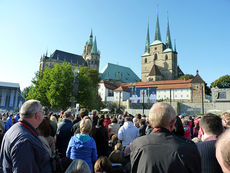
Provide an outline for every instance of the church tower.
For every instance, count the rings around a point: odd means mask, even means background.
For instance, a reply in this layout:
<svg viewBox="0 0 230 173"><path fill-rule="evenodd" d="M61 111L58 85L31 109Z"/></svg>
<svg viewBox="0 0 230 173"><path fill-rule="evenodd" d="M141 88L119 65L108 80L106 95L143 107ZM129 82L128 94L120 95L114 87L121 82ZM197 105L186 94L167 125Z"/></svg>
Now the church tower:
<svg viewBox="0 0 230 173"><path fill-rule="evenodd" d="M149 25L148 23L147 31L147 35L145 47L145 52L143 56L142 54L142 68L141 77L143 82L149 81L168 80L173 80L178 78L178 73L177 58L177 54L176 50L173 50L171 40L168 16L167 19L167 28L166 39L166 43L162 43L159 23L158 10L157 12L157 18L156 23L155 38L153 42L154 43L148 44L150 43L149 30Z"/></svg>
<svg viewBox="0 0 230 173"><path fill-rule="evenodd" d="M86 61L89 68L91 69L95 69L99 71L100 57L100 53L98 49L97 48L96 36L94 40L93 39L93 34L91 29L91 33L88 42L87 40L85 47L84 45L84 50L83 57Z"/></svg>

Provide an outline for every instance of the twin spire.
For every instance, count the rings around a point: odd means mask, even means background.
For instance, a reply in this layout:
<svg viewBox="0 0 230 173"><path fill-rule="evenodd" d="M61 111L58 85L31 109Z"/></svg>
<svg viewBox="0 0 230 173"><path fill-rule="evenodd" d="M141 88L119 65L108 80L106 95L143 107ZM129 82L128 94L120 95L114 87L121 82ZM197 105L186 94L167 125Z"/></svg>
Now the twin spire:
<svg viewBox="0 0 230 173"><path fill-rule="evenodd" d="M159 24L158 9L157 11L157 17L156 24L155 37L154 42L157 43L161 43L162 39L161 41L160 27ZM168 14L167 17L167 27L166 42L166 48L172 49L172 46L170 32L169 23ZM148 22L147 33L147 34L145 46L145 54L150 53L150 44L149 29L149 24ZM176 51L175 49L174 51Z"/></svg>

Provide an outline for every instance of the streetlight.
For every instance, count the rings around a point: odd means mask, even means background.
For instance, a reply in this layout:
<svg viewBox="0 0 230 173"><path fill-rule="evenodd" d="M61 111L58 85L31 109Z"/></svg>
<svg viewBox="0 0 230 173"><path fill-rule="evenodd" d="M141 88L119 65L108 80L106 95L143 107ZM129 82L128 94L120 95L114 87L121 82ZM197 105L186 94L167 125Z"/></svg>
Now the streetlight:
<svg viewBox="0 0 230 173"><path fill-rule="evenodd" d="M74 103L78 88L78 80L77 76L79 72L79 70L78 69L74 69L73 73L74 73L73 87L72 94L72 100L71 107L74 108Z"/></svg>
<svg viewBox="0 0 230 173"><path fill-rule="evenodd" d="M143 105L143 116L144 114L144 92L145 94L144 90L142 90L143 100L142 107Z"/></svg>

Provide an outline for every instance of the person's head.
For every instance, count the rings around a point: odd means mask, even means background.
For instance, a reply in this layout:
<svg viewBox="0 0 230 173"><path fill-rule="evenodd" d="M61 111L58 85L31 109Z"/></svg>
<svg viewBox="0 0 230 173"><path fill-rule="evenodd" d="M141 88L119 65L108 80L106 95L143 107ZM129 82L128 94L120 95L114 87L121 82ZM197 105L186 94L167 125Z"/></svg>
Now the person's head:
<svg viewBox="0 0 230 173"><path fill-rule="evenodd" d="M222 135L218 137L218 139L216 143L216 157L224 173L230 173L230 146L229 148L230 144L230 140L229 135L230 137L230 129L227 129Z"/></svg>
<svg viewBox="0 0 230 173"><path fill-rule="evenodd" d="M88 165L85 161L80 159L75 159L77 160L73 160L65 172L66 173L91 173L90 167Z"/></svg>
<svg viewBox="0 0 230 173"><path fill-rule="evenodd" d="M69 109L65 111L64 114L64 118L67 118L72 119L73 117L72 116L71 109L70 111Z"/></svg>
<svg viewBox="0 0 230 173"><path fill-rule="evenodd" d="M139 121L139 125L142 126L146 124L146 120L144 119L140 119Z"/></svg>
<svg viewBox="0 0 230 173"><path fill-rule="evenodd" d="M41 136L48 137L50 136L50 119L49 121L48 117L44 117L43 121L42 122L38 127L38 129L40 133Z"/></svg>
<svg viewBox="0 0 230 173"><path fill-rule="evenodd" d="M80 111L80 116L81 120L84 116L88 116L88 110L85 108L81 108Z"/></svg>
<svg viewBox="0 0 230 173"><path fill-rule="evenodd" d="M43 106L44 115L47 115L45 116L49 115L49 110L47 106Z"/></svg>
<svg viewBox="0 0 230 173"><path fill-rule="evenodd" d="M94 118L95 117L97 116L97 110L92 110L92 114Z"/></svg>
<svg viewBox="0 0 230 173"><path fill-rule="evenodd" d="M97 121L97 126L103 126L104 119L103 118L99 118Z"/></svg>
<svg viewBox="0 0 230 173"><path fill-rule="evenodd" d="M38 100L29 100L25 102L22 106L20 112L20 118L24 119L30 123L34 128L37 128L39 125L43 120L44 116L44 110L43 112L42 106Z"/></svg>
<svg viewBox="0 0 230 173"><path fill-rule="evenodd" d="M124 122L128 122L128 121L132 122L132 117L130 116L126 116L124 120L126 121Z"/></svg>
<svg viewBox="0 0 230 173"><path fill-rule="evenodd" d="M137 127L139 127L139 119L135 117L133 119L133 124Z"/></svg>
<svg viewBox="0 0 230 173"><path fill-rule="evenodd" d="M121 151L117 150L114 150L114 152L113 150L109 156L109 160L113 163L122 163L122 156Z"/></svg>
<svg viewBox="0 0 230 173"><path fill-rule="evenodd" d="M230 112L224 112L221 116L223 125L225 128L229 128L230 126Z"/></svg>
<svg viewBox="0 0 230 173"><path fill-rule="evenodd" d="M117 123L117 118L116 117L112 118L112 122L111 120L112 123Z"/></svg>
<svg viewBox="0 0 230 173"><path fill-rule="evenodd" d="M169 129L171 131L173 130L175 122L176 122L176 115L175 111L172 106L166 103L158 102L159 103L155 103L150 110L149 115L149 122L153 128L161 128L161 127Z"/></svg>
<svg viewBox="0 0 230 173"><path fill-rule="evenodd" d="M110 160L105 156L100 156L102 157L99 157L94 166L94 172L97 173L107 173L111 172L112 168L112 164Z"/></svg>
<svg viewBox="0 0 230 173"><path fill-rule="evenodd" d="M223 132L223 128L221 118L218 116L214 114L209 113L209 114L204 115L201 119L199 124L200 124L201 131L202 133L202 137L203 135L205 139L207 137L210 136L217 135L217 136L221 134Z"/></svg>
<svg viewBox="0 0 230 173"><path fill-rule="evenodd" d="M80 123L80 132L84 134L89 134L92 128L92 123L90 119L82 119Z"/></svg>

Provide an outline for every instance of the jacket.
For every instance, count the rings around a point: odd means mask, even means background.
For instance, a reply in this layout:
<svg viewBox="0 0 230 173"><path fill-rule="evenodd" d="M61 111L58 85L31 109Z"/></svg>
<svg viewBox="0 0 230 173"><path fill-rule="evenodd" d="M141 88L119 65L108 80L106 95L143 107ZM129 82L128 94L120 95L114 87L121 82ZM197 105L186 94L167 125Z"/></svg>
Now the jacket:
<svg viewBox="0 0 230 173"><path fill-rule="evenodd" d="M172 135L169 130L162 128L161 127L160 131L155 132L151 132L151 134L140 137L135 140L130 146L131 152L130 159L131 157L131 172L134 173L138 172L139 173L173 173L177 172L184 173L201 173L201 161L199 153L197 148L195 144L191 141L185 138Z"/></svg>
<svg viewBox="0 0 230 173"><path fill-rule="evenodd" d="M34 127L25 120L21 120L11 127L6 133L3 139L1 151L0 156L0 172L9 173L19 173L23 172L30 173L50 173L51 171L50 157L48 153L41 142L38 137L38 133Z"/></svg>
<svg viewBox="0 0 230 173"><path fill-rule="evenodd" d="M91 170L93 170L93 163L95 163L97 159L97 153L96 144L94 140L90 135L86 134L75 134L77 135L73 136L69 142L68 147L66 153L66 157L67 157L73 160L77 159L81 159L87 162Z"/></svg>
<svg viewBox="0 0 230 173"><path fill-rule="evenodd" d="M131 142L139 136L139 132L137 127L133 125L134 124L130 121L126 121L123 126L119 129L118 134L118 139L121 140L122 140L122 145L125 146L129 145Z"/></svg>
<svg viewBox="0 0 230 173"><path fill-rule="evenodd" d="M71 137L72 136L71 129L73 125L72 121L69 119L63 119L59 124L58 122L58 126L56 134L56 148L58 151L60 153L64 155L65 155L68 144Z"/></svg>

